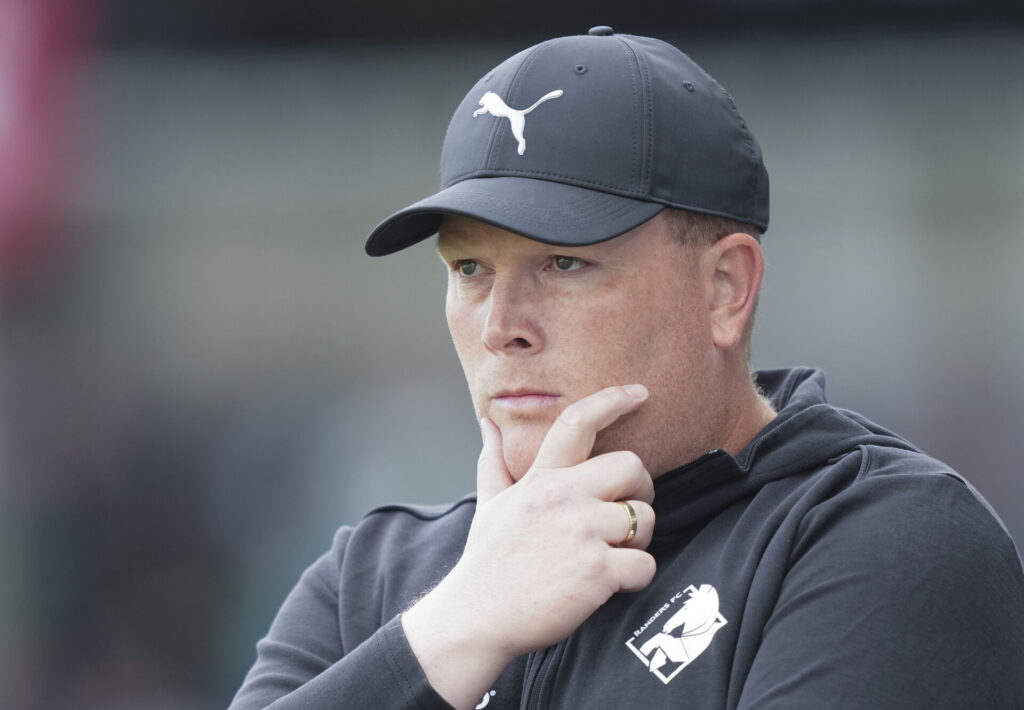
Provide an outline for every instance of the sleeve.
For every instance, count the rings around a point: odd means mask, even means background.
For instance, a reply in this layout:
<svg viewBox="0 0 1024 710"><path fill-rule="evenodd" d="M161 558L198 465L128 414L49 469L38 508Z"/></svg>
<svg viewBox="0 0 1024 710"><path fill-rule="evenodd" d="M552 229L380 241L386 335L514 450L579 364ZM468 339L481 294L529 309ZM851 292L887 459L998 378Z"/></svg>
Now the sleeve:
<svg viewBox="0 0 1024 710"><path fill-rule="evenodd" d="M993 511L963 481L949 474L877 476L865 479L808 512L793 545L790 566L737 705L743 710L785 708L897 709L920 708L1024 708L1024 574L1014 544Z"/></svg>
<svg viewBox="0 0 1024 710"><path fill-rule="evenodd" d="M343 648L339 624L339 562L345 530L336 538L335 549L322 557L304 573L281 607L267 634L257 645L257 658L228 710L339 710L345 708L413 708L421 710L447 709L451 707L430 686L404 635L399 616L395 616L349 651Z"/></svg>

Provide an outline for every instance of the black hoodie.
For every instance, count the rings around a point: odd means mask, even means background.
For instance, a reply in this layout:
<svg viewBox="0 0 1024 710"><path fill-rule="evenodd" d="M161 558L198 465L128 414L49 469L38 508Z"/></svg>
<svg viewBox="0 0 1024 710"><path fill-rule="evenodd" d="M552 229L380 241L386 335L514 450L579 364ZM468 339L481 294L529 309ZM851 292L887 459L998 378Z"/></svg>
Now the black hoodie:
<svg viewBox="0 0 1024 710"><path fill-rule="evenodd" d="M511 663L478 708L1024 708L1024 576L1019 555L1001 522L981 496L951 469L859 415L827 405L821 372L798 369L758 373L758 382L780 414L735 457L716 450L655 480L656 533L649 548L659 567L653 582L639 593L615 595L564 641ZM371 512L357 527L338 530L332 549L307 570L280 610L231 709L448 708L432 690L402 634L399 614L443 577L461 555L476 502L468 497L448 507L387 506Z"/></svg>

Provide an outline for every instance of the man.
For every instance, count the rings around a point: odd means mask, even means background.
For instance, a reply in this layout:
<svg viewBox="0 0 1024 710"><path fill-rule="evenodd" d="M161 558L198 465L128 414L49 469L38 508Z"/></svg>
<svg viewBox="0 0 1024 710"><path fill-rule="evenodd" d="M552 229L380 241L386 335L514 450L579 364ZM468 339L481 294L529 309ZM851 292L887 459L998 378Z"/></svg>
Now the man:
<svg viewBox="0 0 1024 710"><path fill-rule="evenodd" d="M513 56L481 79L454 113L442 151L442 191L393 215L374 230L365 247L372 256L390 253L439 233L438 250L449 271L446 317L482 428L476 494L444 508L384 507L337 534L332 550L310 568L285 602L231 708L444 707L902 708L906 707L1024 707L1024 574L1014 545L987 503L953 471L877 425L825 403L823 375L810 369L749 373L749 339L764 263L759 240L768 223L768 183L759 148L726 92L686 56L665 43L596 27L584 36L553 39Z"/></svg>

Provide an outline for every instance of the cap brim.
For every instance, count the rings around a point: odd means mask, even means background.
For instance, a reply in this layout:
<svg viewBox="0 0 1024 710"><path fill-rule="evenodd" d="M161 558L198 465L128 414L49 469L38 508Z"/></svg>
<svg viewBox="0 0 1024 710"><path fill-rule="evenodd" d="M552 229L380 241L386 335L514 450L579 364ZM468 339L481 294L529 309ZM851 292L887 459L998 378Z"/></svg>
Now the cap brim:
<svg viewBox="0 0 1024 710"><path fill-rule="evenodd" d="M396 252L437 233L444 215L459 215L476 219L541 242L569 246L592 244L616 237L650 219L665 207L661 204L535 178L499 176L463 180L394 214L376 227L366 240L365 249L370 256L381 256Z"/></svg>

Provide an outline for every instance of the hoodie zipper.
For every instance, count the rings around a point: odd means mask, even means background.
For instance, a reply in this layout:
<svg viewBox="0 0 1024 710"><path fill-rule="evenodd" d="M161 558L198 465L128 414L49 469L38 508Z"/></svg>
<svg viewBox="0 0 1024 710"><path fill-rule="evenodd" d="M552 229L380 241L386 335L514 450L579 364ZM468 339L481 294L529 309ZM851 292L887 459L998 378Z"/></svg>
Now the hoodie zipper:
<svg viewBox="0 0 1024 710"><path fill-rule="evenodd" d="M555 675L554 670L562 656L567 642L564 640L556 645L531 654L528 659L524 681L524 690L520 710L528 710L532 708L543 708L542 700L548 687L553 684Z"/></svg>

